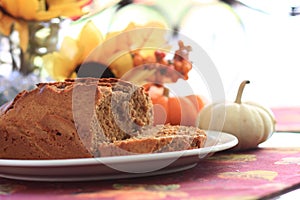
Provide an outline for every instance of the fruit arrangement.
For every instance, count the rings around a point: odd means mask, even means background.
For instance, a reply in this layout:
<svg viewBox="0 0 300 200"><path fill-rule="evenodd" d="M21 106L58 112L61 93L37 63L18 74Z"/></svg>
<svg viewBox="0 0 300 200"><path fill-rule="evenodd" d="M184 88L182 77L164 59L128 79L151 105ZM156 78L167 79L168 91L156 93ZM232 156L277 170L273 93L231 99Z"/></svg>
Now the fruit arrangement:
<svg viewBox="0 0 300 200"><path fill-rule="evenodd" d="M122 77L114 76L139 84L147 83L143 85L150 95L152 102L154 105L154 124L163 124L180 125L195 126L198 113L203 107L205 103L200 95L191 95L180 97L170 96L167 88L164 87L164 83L174 83L179 79L187 80L189 71L192 69L192 65L189 59L189 52L192 50L190 46L185 46L183 42L179 40L178 44L179 48L175 52L172 59L166 59L167 52L159 50L140 50L132 51L128 57L127 53L127 62L123 56L123 60L117 60L118 65L114 62L108 67L111 69L112 74L122 74ZM126 72L121 72L119 71L124 70L124 66L120 63L127 63L126 67ZM134 69L138 67L138 71ZM132 65L128 65L129 62Z"/></svg>

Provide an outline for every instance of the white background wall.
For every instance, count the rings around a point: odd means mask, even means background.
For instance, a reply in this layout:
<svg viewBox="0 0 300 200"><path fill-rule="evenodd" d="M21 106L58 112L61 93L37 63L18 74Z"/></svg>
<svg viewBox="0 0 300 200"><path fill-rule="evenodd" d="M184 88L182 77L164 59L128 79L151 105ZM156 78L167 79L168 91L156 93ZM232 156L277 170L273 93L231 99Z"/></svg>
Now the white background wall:
<svg viewBox="0 0 300 200"><path fill-rule="evenodd" d="M183 31L202 44L207 45L208 53L211 55L222 78L225 89L226 96L228 100L234 100L235 94L239 84L242 80L247 79L252 83L245 89L243 99L248 100L255 101L271 107L286 106L299 106L300 104L300 38L300 16L290 16L287 7L275 7L273 4L274 9L267 10L268 13L263 13L240 5L234 8L237 14L241 20L244 27L243 32L239 28L233 16L223 8L212 8L206 12L200 12L200 8L195 12L190 14L189 22L183 25ZM210 31L216 35L211 44L207 43L209 37L198 37L203 34L203 30ZM215 10L223 11L216 14ZM219 26L212 26L213 23ZM214 19L209 21L207 19Z"/></svg>

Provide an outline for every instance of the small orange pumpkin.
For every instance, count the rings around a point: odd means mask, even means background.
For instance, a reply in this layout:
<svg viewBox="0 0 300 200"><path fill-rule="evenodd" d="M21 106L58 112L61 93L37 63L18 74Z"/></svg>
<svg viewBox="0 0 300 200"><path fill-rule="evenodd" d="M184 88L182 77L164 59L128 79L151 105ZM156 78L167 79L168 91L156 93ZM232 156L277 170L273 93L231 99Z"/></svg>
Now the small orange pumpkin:
<svg viewBox="0 0 300 200"><path fill-rule="evenodd" d="M168 91L169 90L160 85L148 85L150 84L144 86L146 90L149 94L151 98L153 104L154 120L154 124L165 124L178 125L195 126L197 117L198 114L205 104L203 99L198 95L194 95L196 94L186 96L178 97L169 97Z"/></svg>
<svg viewBox="0 0 300 200"><path fill-rule="evenodd" d="M188 98L184 97L169 97L168 100L168 115L169 123L172 125L180 125L195 126L198 111L195 106Z"/></svg>

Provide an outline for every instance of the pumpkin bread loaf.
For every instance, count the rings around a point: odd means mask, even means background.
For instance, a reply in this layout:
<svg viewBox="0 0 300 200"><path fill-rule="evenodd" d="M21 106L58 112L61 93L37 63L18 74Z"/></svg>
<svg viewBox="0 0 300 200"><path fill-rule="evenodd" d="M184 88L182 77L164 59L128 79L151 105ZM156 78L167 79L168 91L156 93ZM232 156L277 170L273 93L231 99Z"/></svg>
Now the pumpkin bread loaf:
<svg viewBox="0 0 300 200"><path fill-rule="evenodd" d="M183 130L179 127L166 126L158 131L155 127L150 128L152 123L153 107L150 98L143 88L124 81L112 78L93 79L89 78L68 79L63 82L43 83L38 84L36 88L30 91L23 91L11 102L0 107L0 158L5 159L56 159L79 158L90 158L96 156L126 155L120 152L119 147L127 151L135 153L146 153L168 151L202 147L206 137L204 132L190 128ZM187 143L192 145L182 145Z"/></svg>

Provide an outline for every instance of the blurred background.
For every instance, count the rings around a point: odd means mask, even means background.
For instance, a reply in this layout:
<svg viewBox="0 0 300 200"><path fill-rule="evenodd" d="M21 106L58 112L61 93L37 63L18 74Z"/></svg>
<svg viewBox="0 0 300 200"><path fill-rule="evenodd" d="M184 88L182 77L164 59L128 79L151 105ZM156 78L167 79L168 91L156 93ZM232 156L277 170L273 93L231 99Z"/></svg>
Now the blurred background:
<svg viewBox="0 0 300 200"><path fill-rule="evenodd" d="M92 20L98 29L104 34L124 29L131 22L142 24L155 21L163 24L174 32L174 38L179 33L189 37L203 48L213 61L223 82L226 98L233 101L235 97L240 82L246 79L252 82L245 90L243 99L258 102L270 107L290 107L300 105L300 95L298 91L300 83L298 66L300 67L299 59L300 35L300 1L270 0L241 0L237 1L201 0L127 0L123 1L105 0L93 0L84 8L89 11L86 15L61 22L58 36L55 43L59 46L63 37L67 35L76 37L87 21ZM0 36L0 89L1 96L12 95L34 82L41 81L33 76L24 81L24 77L12 73L13 71L10 43L7 37ZM199 79L192 70L189 74L189 81L196 92L201 94L201 88L197 86ZM11 82L15 82L16 88L10 87ZM37 56L35 62L40 62ZM12 33L10 37L15 37Z"/></svg>

